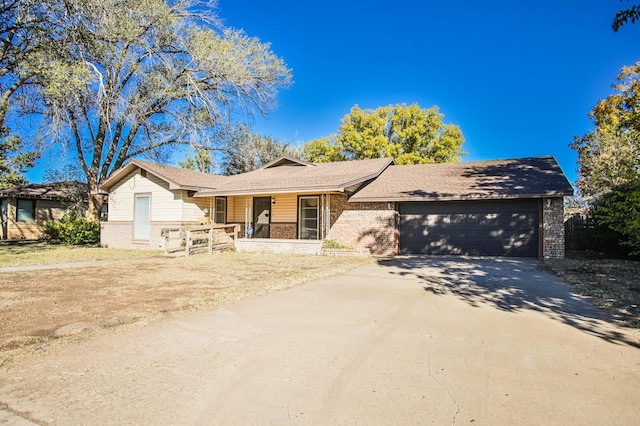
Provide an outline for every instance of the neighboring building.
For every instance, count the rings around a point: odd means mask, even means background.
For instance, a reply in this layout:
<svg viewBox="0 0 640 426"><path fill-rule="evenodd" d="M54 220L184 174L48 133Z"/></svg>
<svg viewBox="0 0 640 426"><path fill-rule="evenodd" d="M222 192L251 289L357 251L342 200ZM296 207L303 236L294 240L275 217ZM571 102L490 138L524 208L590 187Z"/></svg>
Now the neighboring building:
<svg viewBox="0 0 640 426"><path fill-rule="evenodd" d="M86 193L86 185L75 182L58 182L60 183L34 184L0 190L0 202L1 236L2 240L33 239L42 238L46 222L60 219L70 209L86 209L86 196L82 196L81 192Z"/></svg>
<svg viewBox="0 0 640 426"><path fill-rule="evenodd" d="M229 177L206 174L134 160L107 180L101 188L109 192L109 221L102 226L102 245L116 247L143 247L156 248L162 244L160 228L195 224L205 221L240 224L242 237L237 248L267 250L271 247L296 251L295 241L315 242L330 239L349 246L367 248L376 255L411 254L440 254L522 256L546 258L564 257L563 197L574 193L571 186L553 157L542 157L508 160L404 166L394 165L393 158L312 164L283 156L255 171Z"/></svg>

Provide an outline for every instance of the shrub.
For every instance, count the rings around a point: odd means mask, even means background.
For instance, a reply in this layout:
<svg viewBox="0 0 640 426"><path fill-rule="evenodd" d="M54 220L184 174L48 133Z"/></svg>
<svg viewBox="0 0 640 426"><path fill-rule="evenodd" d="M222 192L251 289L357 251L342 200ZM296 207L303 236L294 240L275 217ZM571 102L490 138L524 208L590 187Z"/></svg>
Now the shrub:
<svg viewBox="0 0 640 426"><path fill-rule="evenodd" d="M631 255L640 255L640 181L635 181L615 188L610 192L604 195L594 207L593 212L594 219L599 226L605 227L621 235L620 245L626 248Z"/></svg>
<svg viewBox="0 0 640 426"><path fill-rule="evenodd" d="M349 246L345 245L333 240L326 239L323 243L323 248L328 249L346 249L350 248Z"/></svg>
<svg viewBox="0 0 640 426"><path fill-rule="evenodd" d="M57 221L50 221L46 223L44 232L46 236L50 241L61 242L74 245L86 245L99 243L100 237L100 223L95 220L89 219L83 216L79 216L73 212L64 214L63 218Z"/></svg>

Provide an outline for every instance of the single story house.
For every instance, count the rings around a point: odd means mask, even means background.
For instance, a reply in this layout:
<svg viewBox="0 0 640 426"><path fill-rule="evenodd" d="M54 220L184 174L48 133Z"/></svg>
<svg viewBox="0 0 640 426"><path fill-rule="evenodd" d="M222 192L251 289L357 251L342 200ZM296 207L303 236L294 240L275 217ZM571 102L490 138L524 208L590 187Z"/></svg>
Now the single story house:
<svg viewBox="0 0 640 426"><path fill-rule="evenodd" d="M549 258L564 257L563 197L573 195L573 189L554 158L549 156L503 160L419 165L395 165L391 158L328 163L309 163L283 156L257 170L233 176L218 176L136 160L130 162L103 183L102 189L109 193L109 220L102 225L102 245L113 247L157 248L163 244L160 229L208 222L240 225L241 231L236 246L243 249L266 250L284 246L295 252L295 242L320 242L329 239L353 248L366 248L376 255L412 254L441 254L515 256Z"/></svg>
<svg viewBox="0 0 640 426"><path fill-rule="evenodd" d="M60 219L69 209L78 207L78 197L80 197L80 202L86 209L86 196L82 197L78 192L86 191L86 185L76 182L56 182L58 183L30 184L25 186L15 187L0 190L0 204L1 236L2 240L35 239L42 237L46 222Z"/></svg>

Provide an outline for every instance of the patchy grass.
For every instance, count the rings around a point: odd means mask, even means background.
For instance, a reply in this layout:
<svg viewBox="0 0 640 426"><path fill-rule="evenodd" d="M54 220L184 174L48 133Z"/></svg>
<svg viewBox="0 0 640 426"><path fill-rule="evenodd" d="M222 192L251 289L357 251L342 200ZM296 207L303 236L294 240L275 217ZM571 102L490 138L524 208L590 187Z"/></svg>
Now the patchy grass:
<svg viewBox="0 0 640 426"><path fill-rule="evenodd" d="M247 298L281 290L312 280L338 274L364 264L372 262L371 258L351 257L277 255L224 252L211 255L200 255L176 258L160 257L135 260L125 263L117 263L106 266L0 273L0 366L15 356L45 350L54 342L78 341L87 336L125 325L144 325L168 312L192 311L213 308Z"/></svg>
<svg viewBox="0 0 640 426"><path fill-rule="evenodd" d="M640 262L630 260L582 258L573 256L564 259L546 260L542 265L543 269L558 276L570 285L575 292L589 298L593 304L611 313L618 324L624 326L634 328L640 328Z"/></svg>
<svg viewBox="0 0 640 426"><path fill-rule="evenodd" d="M157 250L143 250L103 248L98 246L75 246L60 244L51 244L43 242L13 242L7 243L5 242L0 245L0 267L21 266L91 261L129 259L136 258L149 258L163 254L163 251Z"/></svg>

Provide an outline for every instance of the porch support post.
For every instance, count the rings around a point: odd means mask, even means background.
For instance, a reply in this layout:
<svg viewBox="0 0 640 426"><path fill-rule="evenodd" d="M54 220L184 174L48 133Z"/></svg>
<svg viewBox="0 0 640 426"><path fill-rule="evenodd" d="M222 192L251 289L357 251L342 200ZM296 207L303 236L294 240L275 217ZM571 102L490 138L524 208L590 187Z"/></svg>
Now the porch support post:
<svg viewBox="0 0 640 426"><path fill-rule="evenodd" d="M325 210L324 205L325 207L325 194L321 192L320 197L320 205L319 207L320 211L321 227L318 223L320 229L319 230L319 239L324 240L325 236L325 225L326 221Z"/></svg>
<svg viewBox="0 0 640 426"><path fill-rule="evenodd" d="M325 204L326 211L326 220L325 224L326 230L325 234L328 239L329 237L331 227L330 220L330 193L326 193L326 206Z"/></svg>

